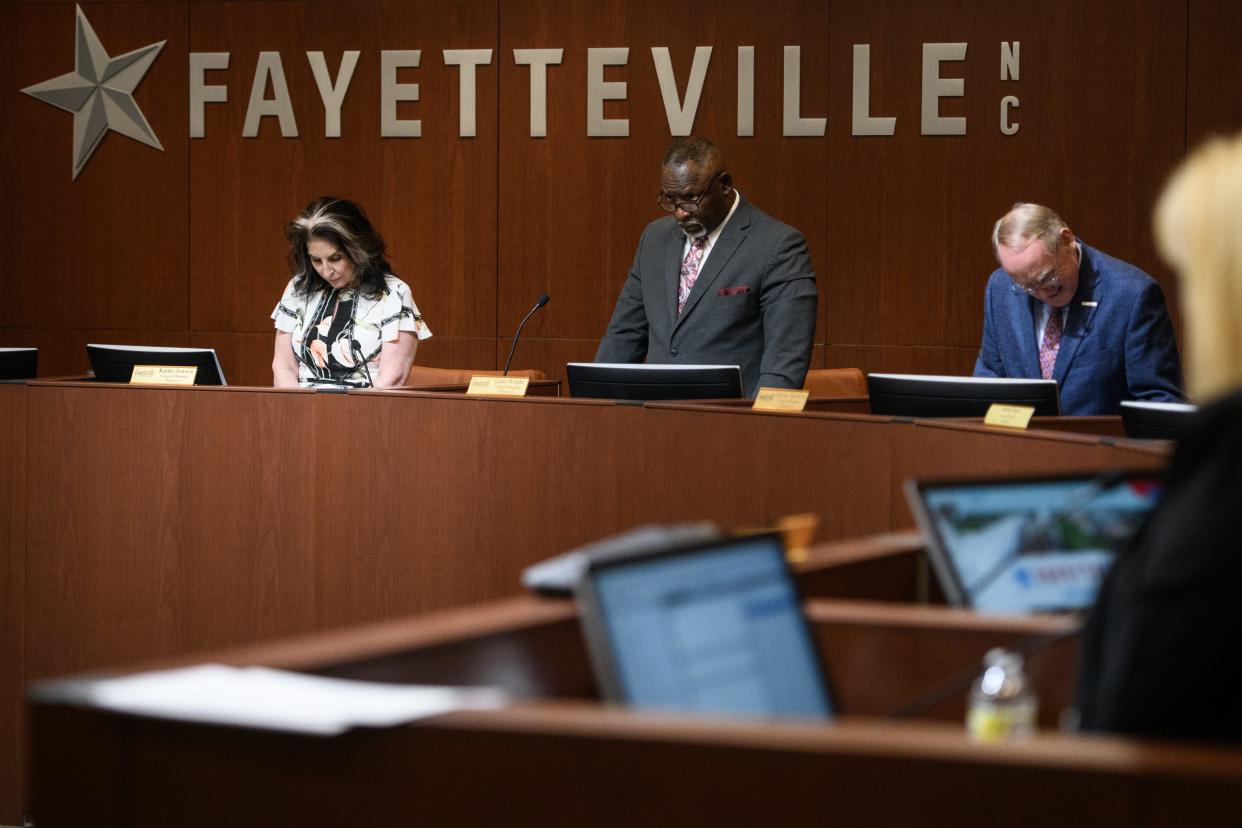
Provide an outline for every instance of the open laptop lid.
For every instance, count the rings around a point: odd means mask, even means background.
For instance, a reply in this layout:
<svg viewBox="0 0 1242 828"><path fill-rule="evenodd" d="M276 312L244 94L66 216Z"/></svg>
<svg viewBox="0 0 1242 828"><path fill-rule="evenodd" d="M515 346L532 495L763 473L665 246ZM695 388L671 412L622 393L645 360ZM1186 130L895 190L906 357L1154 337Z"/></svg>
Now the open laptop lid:
<svg viewBox="0 0 1242 828"><path fill-rule="evenodd" d="M571 397L650 401L666 400L731 399L743 397L743 391L740 367L735 365L630 364L610 363L568 363L565 368Z"/></svg>
<svg viewBox="0 0 1242 828"><path fill-rule="evenodd" d="M97 381L129 383L136 365L162 365L198 367L198 371L194 381L194 385L227 385L215 350L210 348L192 348L168 346L121 345L89 343L85 347Z"/></svg>
<svg viewBox="0 0 1242 828"><path fill-rule="evenodd" d="M38 349L22 347L0 347L0 381L14 381L32 379L37 376Z"/></svg>
<svg viewBox="0 0 1242 828"><path fill-rule="evenodd" d="M582 626L601 691L606 699L648 709L750 717L830 718L833 712L828 686L815 644L803 613L801 596L786 562L779 535L762 534L610 558L592 558L576 590Z"/></svg>
<svg viewBox="0 0 1242 828"><path fill-rule="evenodd" d="M907 500L926 541L931 564L950 603L992 613L1015 614L1081 610L1092 606L1101 580L1118 549L1135 534L1159 498L1163 479L1160 472L1148 470L1032 477L939 481L906 481Z"/></svg>

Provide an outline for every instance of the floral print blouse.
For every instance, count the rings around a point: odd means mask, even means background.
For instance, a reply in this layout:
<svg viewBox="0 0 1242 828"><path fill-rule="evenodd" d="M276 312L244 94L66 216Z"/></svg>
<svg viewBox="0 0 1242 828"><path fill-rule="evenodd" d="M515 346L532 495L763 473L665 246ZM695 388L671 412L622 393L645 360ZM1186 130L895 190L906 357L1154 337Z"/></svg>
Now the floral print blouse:
<svg viewBox="0 0 1242 828"><path fill-rule="evenodd" d="M383 342L397 340L399 331L410 331L421 341L432 336L413 301L408 285L393 275L386 275L386 291L377 298L367 298L351 288L316 292L308 295L299 294L295 287L296 277L290 280L272 315L277 331L291 333L291 345L299 367L299 384L303 387L370 387L378 376Z"/></svg>

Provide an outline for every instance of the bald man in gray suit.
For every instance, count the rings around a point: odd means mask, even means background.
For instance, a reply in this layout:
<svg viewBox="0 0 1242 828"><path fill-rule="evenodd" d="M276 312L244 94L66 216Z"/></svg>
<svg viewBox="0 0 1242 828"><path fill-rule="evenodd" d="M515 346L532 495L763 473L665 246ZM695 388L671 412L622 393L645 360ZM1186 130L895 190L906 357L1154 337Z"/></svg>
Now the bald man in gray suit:
<svg viewBox="0 0 1242 828"><path fill-rule="evenodd" d="M597 362L624 363L738 364L746 395L754 396L759 387L800 388L805 380L813 342L817 308L817 290L805 240L799 232L756 209L735 190L719 149L702 138L674 140L664 158L659 206L673 214L653 222L643 231L638 250L595 358Z"/></svg>

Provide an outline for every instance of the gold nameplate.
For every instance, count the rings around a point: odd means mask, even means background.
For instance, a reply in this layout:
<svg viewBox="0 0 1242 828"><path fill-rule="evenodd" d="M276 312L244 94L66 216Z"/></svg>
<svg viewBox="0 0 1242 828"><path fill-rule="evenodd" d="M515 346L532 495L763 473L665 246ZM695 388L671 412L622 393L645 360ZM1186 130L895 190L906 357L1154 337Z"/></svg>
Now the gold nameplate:
<svg viewBox="0 0 1242 828"><path fill-rule="evenodd" d="M530 381L528 377L480 376L473 376L466 392L469 395L506 396L521 397L525 396Z"/></svg>
<svg viewBox="0 0 1242 828"><path fill-rule="evenodd" d="M195 383L198 367L193 366L135 365L132 372L130 384L178 385L191 386Z"/></svg>
<svg viewBox="0 0 1242 828"><path fill-rule="evenodd" d="M759 390L753 405L753 410L778 411L803 411L809 396L809 389L784 389L761 387Z"/></svg>
<svg viewBox="0 0 1242 828"><path fill-rule="evenodd" d="M1019 406L994 403L989 408L984 420L985 425L1026 430L1036 409L1031 406Z"/></svg>

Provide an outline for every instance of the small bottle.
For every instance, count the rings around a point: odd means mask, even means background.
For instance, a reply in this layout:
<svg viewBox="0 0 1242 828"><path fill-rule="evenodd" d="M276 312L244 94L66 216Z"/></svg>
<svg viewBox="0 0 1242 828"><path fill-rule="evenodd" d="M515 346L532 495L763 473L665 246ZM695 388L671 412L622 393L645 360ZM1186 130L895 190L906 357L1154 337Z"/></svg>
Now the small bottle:
<svg viewBox="0 0 1242 828"><path fill-rule="evenodd" d="M984 660L985 669L972 688L966 721L968 733L977 742L996 742L1028 738L1035 732L1038 702L1026 678L1021 654L998 648L987 651Z"/></svg>

